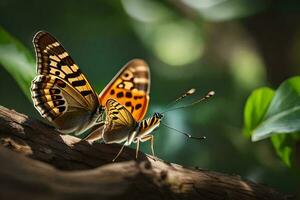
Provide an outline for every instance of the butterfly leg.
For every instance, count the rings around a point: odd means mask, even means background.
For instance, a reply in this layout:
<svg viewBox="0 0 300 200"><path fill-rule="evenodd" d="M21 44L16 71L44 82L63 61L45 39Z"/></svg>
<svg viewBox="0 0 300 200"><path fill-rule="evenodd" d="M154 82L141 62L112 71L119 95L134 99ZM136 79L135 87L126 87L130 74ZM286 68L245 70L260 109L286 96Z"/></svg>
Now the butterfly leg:
<svg viewBox="0 0 300 200"><path fill-rule="evenodd" d="M123 150L125 146L125 143L121 148L117 155L115 157L112 161L112 162L116 162L115 161L119 156Z"/></svg>
<svg viewBox="0 0 300 200"><path fill-rule="evenodd" d="M136 161L138 159L138 155L140 143L140 141L141 140L137 139L137 143L136 152Z"/></svg>
<svg viewBox="0 0 300 200"><path fill-rule="evenodd" d="M151 146L152 156L155 157L154 150L154 136L152 135L148 135L146 136L142 138L141 137L141 142L144 142L150 140L151 144Z"/></svg>

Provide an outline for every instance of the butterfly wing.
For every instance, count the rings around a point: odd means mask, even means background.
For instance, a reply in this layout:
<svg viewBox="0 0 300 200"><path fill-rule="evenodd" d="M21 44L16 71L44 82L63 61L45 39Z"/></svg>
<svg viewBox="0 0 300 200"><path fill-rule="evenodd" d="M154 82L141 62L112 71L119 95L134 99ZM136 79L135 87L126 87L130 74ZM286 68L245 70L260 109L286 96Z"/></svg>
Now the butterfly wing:
<svg viewBox="0 0 300 200"><path fill-rule="evenodd" d="M97 141L101 141L102 137L103 130L104 128L104 124L99 124L98 126L94 126L93 128L95 127L95 129L93 130L82 139L83 140L91 142Z"/></svg>
<svg viewBox="0 0 300 200"><path fill-rule="evenodd" d="M34 36L33 41L36 53L37 61L37 73L43 75L50 75L58 77L72 85L73 89L81 93L80 97L79 97L81 101L85 101L91 109L95 107L97 100L97 96L93 89L83 74L73 60L59 42L52 36L48 33L41 31Z"/></svg>
<svg viewBox="0 0 300 200"><path fill-rule="evenodd" d="M59 42L52 36L48 33L41 31L34 36L33 43L35 48L37 60L37 70L38 76L33 80L31 89L32 97L35 106L42 116L46 118L56 126L61 132L68 133L74 132L81 133L92 125L96 119L97 110L99 106L97 96L93 89L87 80L73 60ZM58 106L56 102L60 102Z"/></svg>
<svg viewBox="0 0 300 200"><path fill-rule="evenodd" d="M118 143L123 142L128 139L129 136L134 133L137 126L137 123L129 111L122 105L115 100L111 99L109 99L106 103L106 119L103 131L103 139L105 143Z"/></svg>
<svg viewBox="0 0 300 200"><path fill-rule="evenodd" d="M138 59L133 59L126 64L112 80L104 89L99 96L99 101L103 107L109 99L115 99L127 109L132 115L135 120L139 121L143 119L147 111L149 102L150 82L150 72L149 67L144 60Z"/></svg>

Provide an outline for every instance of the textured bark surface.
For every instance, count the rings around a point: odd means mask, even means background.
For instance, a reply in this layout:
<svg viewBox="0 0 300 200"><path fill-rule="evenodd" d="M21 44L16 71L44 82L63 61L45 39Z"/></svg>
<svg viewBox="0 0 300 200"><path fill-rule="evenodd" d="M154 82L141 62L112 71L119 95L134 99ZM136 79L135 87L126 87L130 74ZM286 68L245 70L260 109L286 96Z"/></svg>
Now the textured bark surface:
<svg viewBox="0 0 300 200"><path fill-rule="evenodd" d="M0 170L0 199L128 199L206 199L210 200L229 199L250 199L271 200L290 199L289 196L282 194L267 186L244 180L238 176L228 175L216 172L198 169L190 169L174 164L163 161L141 153L139 161L134 161L135 150L126 147L117 163L111 163L112 159L120 149L120 145L90 144L71 136L61 135L51 127L27 116L0 106L0 157L1 161Z"/></svg>

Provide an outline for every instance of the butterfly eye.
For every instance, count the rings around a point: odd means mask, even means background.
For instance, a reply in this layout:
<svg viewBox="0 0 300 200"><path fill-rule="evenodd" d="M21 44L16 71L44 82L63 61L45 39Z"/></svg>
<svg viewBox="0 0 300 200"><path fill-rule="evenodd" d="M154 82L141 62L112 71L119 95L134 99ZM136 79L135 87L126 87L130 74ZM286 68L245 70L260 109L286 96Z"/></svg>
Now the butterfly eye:
<svg viewBox="0 0 300 200"><path fill-rule="evenodd" d="M160 119L164 116L163 115L157 112L155 112L154 115L155 117Z"/></svg>
<svg viewBox="0 0 300 200"><path fill-rule="evenodd" d="M154 115L155 117L160 119L164 116L162 114L155 112Z"/></svg>
<svg viewBox="0 0 300 200"><path fill-rule="evenodd" d="M164 115L159 113L160 119L163 118Z"/></svg>

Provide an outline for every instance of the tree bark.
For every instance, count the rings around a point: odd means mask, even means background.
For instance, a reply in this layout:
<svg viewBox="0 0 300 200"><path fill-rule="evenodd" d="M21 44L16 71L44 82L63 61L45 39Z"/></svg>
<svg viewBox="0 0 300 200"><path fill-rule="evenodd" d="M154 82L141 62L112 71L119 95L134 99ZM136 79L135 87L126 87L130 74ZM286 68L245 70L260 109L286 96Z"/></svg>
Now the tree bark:
<svg viewBox="0 0 300 200"><path fill-rule="evenodd" d="M290 197L280 193L269 187L246 180L242 180L240 176L231 175L200 169L188 169L176 164L168 163L157 158L140 153L138 162L134 160L136 151L127 147L118 159L125 162L111 163L112 159L119 150L121 146L117 144L109 145L97 143L90 144L75 137L60 134L50 126L44 123L3 107L0 107L0 199L102 199L201 199L216 200L223 199L245 199L276 200L289 199Z"/></svg>

